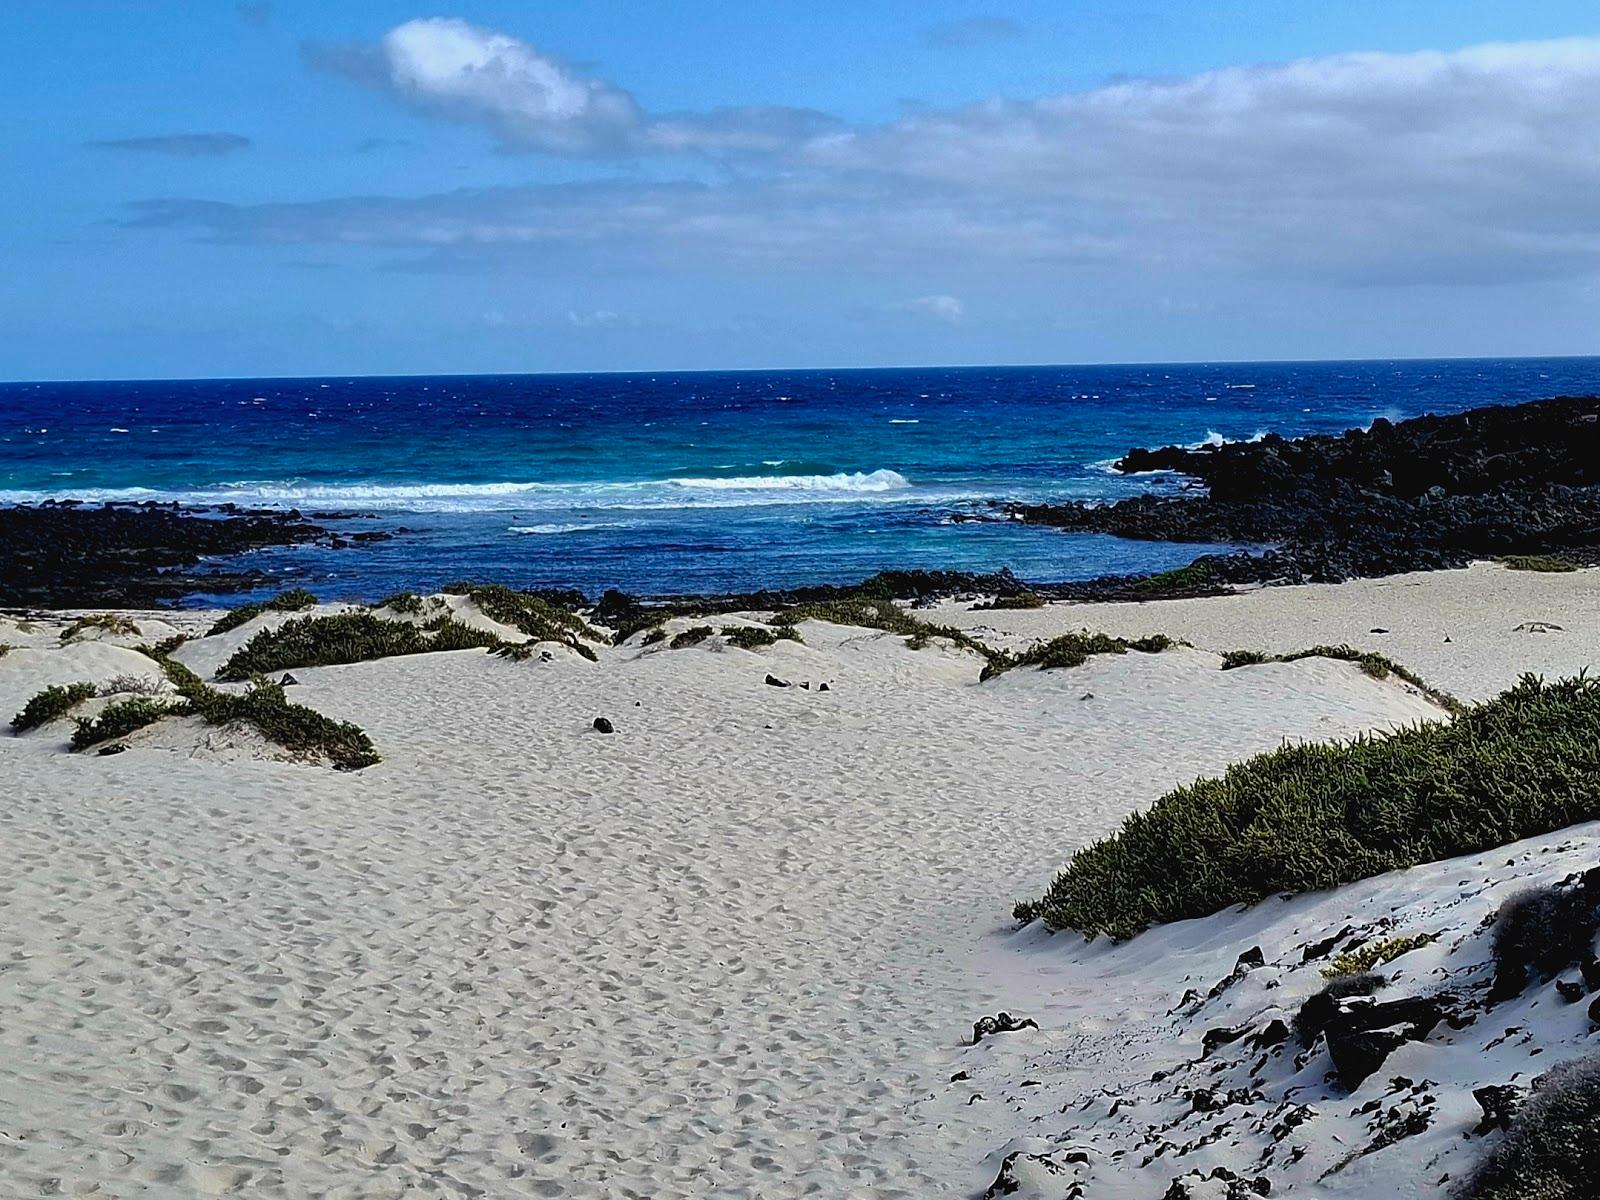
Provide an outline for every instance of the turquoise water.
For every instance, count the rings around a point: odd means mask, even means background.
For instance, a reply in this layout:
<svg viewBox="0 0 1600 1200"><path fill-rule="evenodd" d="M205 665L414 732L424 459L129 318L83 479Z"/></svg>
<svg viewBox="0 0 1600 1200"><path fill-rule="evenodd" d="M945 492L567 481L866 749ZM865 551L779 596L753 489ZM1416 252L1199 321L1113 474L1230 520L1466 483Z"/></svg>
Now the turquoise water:
<svg viewBox="0 0 1600 1200"><path fill-rule="evenodd" d="M1026 578L1061 580L1174 566L1211 547L1167 546L955 518L989 514L1003 500L1111 499L1176 483L1167 477L1119 478L1107 463L1132 446L1344 430L1373 420L1600 389L1597 359L1488 360L588 375L0 384L0 503L62 498L221 502L373 514L339 528L405 528L396 540L347 551L262 552L258 564L335 595L366 596L464 577L666 593L854 580L888 566L991 570L1008 565Z"/></svg>

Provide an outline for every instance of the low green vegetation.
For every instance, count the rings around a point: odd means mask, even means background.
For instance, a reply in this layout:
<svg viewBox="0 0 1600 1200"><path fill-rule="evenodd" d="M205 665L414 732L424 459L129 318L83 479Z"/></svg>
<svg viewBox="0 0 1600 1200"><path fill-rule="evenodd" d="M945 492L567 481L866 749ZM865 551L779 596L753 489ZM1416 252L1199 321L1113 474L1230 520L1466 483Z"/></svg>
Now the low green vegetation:
<svg viewBox="0 0 1600 1200"><path fill-rule="evenodd" d="M669 649L682 649L703 643L713 635L714 631L710 625L697 625L686 628L673 636L669 644Z"/></svg>
<svg viewBox="0 0 1600 1200"><path fill-rule="evenodd" d="M656 626L647 630L641 641L641 646L648 646L659 642L665 640L667 636L667 632L665 628L661 626Z"/></svg>
<svg viewBox="0 0 1600 1200"><path fill-rule="evenodd" d="M381 761L368 735L353 723L334 720L305 706L288 702L283 687L259 678L242 694L207 688L187 698L186 711L212 725L249 724L272 742L300 755L325 758L337 770L357 770Z"/></svg>
<svg viewBox="0 0 1600 1200"><path fill-rule="evenodd" d="M251 725L267 739L300 755L325 758L335 769L358 770L381 760L367 733L352 723L336 721L305 706L288 702L284 687L257 675L243 693L228 692L208 686L190 668L165 655L147 652L159 665L181 699L171 704L141 698L106 707L95 722L81 721L72 743L76 750L117 738L167 716L194 716L214 726L241 723Z"/></svg>
<svg viewBox="0 0 1600 1200"><path fill-rule="evenodd" d="M76 682L65 685L53 685L34 695L12 719L10 723L14 733L20 734L64 717L74 708L97 695L98 690L94 684L86 682Z"/></svg>
<svg viewBox="0 0 1600 1200"><path fill-rule="evenodd" d="M62 631L60 637L63 642L68 641L80 633L90 630L99 630L114 636L138 636L138 627L132 619L117 613L102 613L78 618L66 629Z"/></svg>
<svg viewBox="0 0 1600 1200"><path fill-rule="evenodd" d="M5 657L14 647L11 643L0 642L0 658Z"/></svg>
<svg viewBox="0 0 1600 1200"><path fill-rule="evenodd" d="M94 718L82 717L76 719L76 727L70 739L73 750L81 750L128 735L176 712L177 707L146 697L135 697L108 705Z"/></svg>
<svg viewBox="0 0 1600 1200"><path fill-rule="evenodd" d="M1577 564L1555 556L1536 554L1504 555L1499 561L1509 569L1513 570L1552 573L1566 573L1578 570Z"/></svg>
<svg viewBox="0 0 1600 1200"><path fill-rule="evenodd" d="M376 607L385 608L398 613L408 615L419 615L423 610L423 600L413 592L399 592L382 600Z"/></svg>
<svg viewBox="0 0 1600 1200"><path fill-rule="evenodd" d="M776 629L758 626L727 626L720 632L729 645L752 651L775 644L779 640L801 641L798 631L791 626L783 626Z"/></svg>
<svg viewBox="0 0 1600 1200"><path fill-rule="evenodd" d="M134 647L138 652L158 661L164 660L188 640L187 636L182 634L176 634L159 642L142 644Z"/></svg>
<svg viewBox="0 0 1600 1200"><path fill-rule="evenodd" d="M1393 676L1402 680L1448 711L1460 712L1463 706L1455 697L1430 685L1414 672L1379 653L1359 650L1347 645L1319 645L1308 649L1286 654L1266 654L1258 651L1244 650L1229 651L1223 655L1222 670L1229 670L1267 663L1287 663L1315 657L1354 662L1368 676L1381 681Z"/></svg>
<svg viewBox="0 0 1600 1200"><path fill-rule="evenodd" d="M1141 592L1160 592L1189 591L1216 587L1219 582L1216 571L1209 563L1198 561L1185 566L1151 575L1139 580L1133 584L1133 590Z"/></svg>
<svg viewBox="0 0 1600 1200"><path fill-rule="evenodd" d="M213 624L205 636L212 636L228 632L269 611L296 612L312 607L318 603L317 596L304 589L290 589L266 601L244 605L227 612Z"/></svg>
<svg viewBox="0 0 1600 1200"><path fill-rule="evenodd" d="M382 619L364 611L334 615L293 618L274 629L260 630L219 668L215 677L223 682L248 680L254 676L305 667L347 664L394 656L477 648L497 648L502 642L497 636L442 617L423 626Z"/></svg>
<svg viewBox="0 0 1600 1200"><path fill-rule="evenodd" d="M963 631L951 626L937 625L924 621L902 608L888 595L864 591L845 598L800 604L778 611L771 620L774 626L791 628L809 619L836 624L878 629L904 636L909 649L922 649L935 638L945 639L957 646L974 651L991 660L996 652Z"/></svg>
<svg viewBox="0 0 1600 1200"><path fill-rule="evenodd" d="M1328 978L1362 975L1413 950L1429 944L1435 940L1437 935L1428 932L1410 935L1401 935L1368 943L1356 949L1337 956L1329 967L1323 969L1322 974Z"/></svg>
<svg viewBox="0 0 1600 1200"><path fill-rule="evenodd" d="M593 662L597 659L596 652L587 642L604 640L578 614L532 592L517 591L499 584L454 584L444 590L466 596L491 620L517 629L534 641L558 642Z"/></svg>
<svg viewBox="0 0 1600 1200"><path fill-rule="evenodd" d="M1153 924L1198 917L1274 895L1324 889L1400 868L1476 852L1600 817L1600 681L1582 676L1551 683L1526 675L1515 687L1450 719L1334 743L1290 745L1231 766L1223 775L1176 789L1126 820L1119 833L1078 852L1042 898L1017 904L1017 918L1126 939Z"/></svg>
<svg viewBox="0 0 1600 1200"><path fill-rule="evenodd" d="M1085 630L1059 636L1048 641L1037 643L1022 652L994 651L980 675L980 681L991 679L1009 670L1033 665L1040 669L1074 668L1083 665L1092 656L1100 654L1124 654L1131 650L1146 653L1159 653L1179 643L1163 634L1130 640Z"/></svg>
<svg viewBox="0 0 1600 1200"><path fill-rule="evenodd" d="M999 595L990 600L973 605L971 611L1028 610L1042 608L1048 603L1043 596L1031 591L1024 591L1009 595Z"/></svg>

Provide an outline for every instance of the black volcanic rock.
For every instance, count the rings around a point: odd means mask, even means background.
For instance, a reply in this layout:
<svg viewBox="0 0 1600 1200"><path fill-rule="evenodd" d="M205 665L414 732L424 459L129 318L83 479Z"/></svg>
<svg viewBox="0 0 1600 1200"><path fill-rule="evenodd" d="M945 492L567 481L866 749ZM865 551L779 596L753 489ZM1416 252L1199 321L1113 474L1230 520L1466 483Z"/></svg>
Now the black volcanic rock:
<svg viewBox="0 0 1600 1200"><path fill-rule="evenodd" d="M336 541L330 531L293 513L248 512L228 505L229 512L180 509L177 505L140 504L49 503L0 508L0 605L144 607L172 601L192 591L237 591L277 582L259 571L234 569L196 570L204 559L233 555L265 547Z"/></svg>
<svg viewBox="0 0 1600 1200"><path fill-rule="evenodd" d="M1200 560L1219 583L1335 582L1350 578L1464 566L1472 560L1511 553L1564 553L1584 561L1600 561L1600 397L1565 397L1517 405L1481 408L1449 416L1424 416L1395 424L1379 419L1369 430L1291 439L1271 435L1255 442L1131 451L1117 464L1122 471L1173 470L1206 485L1203 495L1180 497L1141 496L1110 505L1018 505L1009 510L1015 518L1068 529L1159 541L1227 541L1273 545L1264 553L1208 556Z"/></svg>

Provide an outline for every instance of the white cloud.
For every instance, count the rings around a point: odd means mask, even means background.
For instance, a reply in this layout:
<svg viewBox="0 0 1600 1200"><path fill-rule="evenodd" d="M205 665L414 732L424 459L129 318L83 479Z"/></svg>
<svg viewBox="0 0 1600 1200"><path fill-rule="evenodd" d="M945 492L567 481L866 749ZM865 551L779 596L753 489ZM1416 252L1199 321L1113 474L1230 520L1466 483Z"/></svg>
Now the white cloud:
<svg viewBox="0 0 1600 1200"><path fill-rule="evenodd" d="M521 41L451 20L408 22L383 40L378 86L434 110L487 125L506 143L567 154L763 153L715 184L642 179L252 206L173 200L137 206L127 223L195 228L214 239L359 244L416 252L434 269L503 269L506 262L552 268L809 270L826 262L887 271L930 262L1049 275L1079 264L1119 267L1138 276L1247 274L1339 283L1481 282L1587 276L1600 270L1600 38L1493 45L1446 52L1336 55L1271 66L1229 68L1175 80L1123 82L1080 93L919 113L885 125L846 129L815 113L764 107L652 116L612 85L585 78Z"/></svg>
<svg viewBox="0 0 1600 1200"><path fill-rule="evenodd" d="M920 297L892 306L895 311L923 317L951 325L958 324L964 319L966 312L963 302L958 297L942 294L934 294Z"/></svg>
<svg viewBox="0 0 1600 1200"><path fill-rule="evenodd" d="M764 154L785 149L840 123L815 111L769 106L728 107L704 113L646 115L628 92L603 80L584 77L563 61L516 37L449 17L411 20L390 30L375 47L341 51L315 46L308 50L314 63L390 93L410 105L452 119L486 126L508 148L582 157L622 157L673 153Z"/></svg>

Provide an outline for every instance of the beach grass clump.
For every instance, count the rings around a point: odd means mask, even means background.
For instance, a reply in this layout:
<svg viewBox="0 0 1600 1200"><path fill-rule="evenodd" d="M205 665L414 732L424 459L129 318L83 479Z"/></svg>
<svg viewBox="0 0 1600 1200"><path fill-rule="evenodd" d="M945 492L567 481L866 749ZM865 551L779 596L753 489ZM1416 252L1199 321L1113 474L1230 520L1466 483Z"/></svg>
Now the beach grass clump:
<svg viewBox="0 0 1600 1200"><path fill-rule="evenodd" d="M1417 933L1373 941L1336 957L1330 966L1323 969L1322 974L1328 978L1362 975L1372 972L1376 967L1386 964L1413 950L1436 941L1437 935L1430 933Z"/></svg>
<svg viewBox="0 0 1600 1200"><path fill-rule="evenodd" d="M710 625L697 625L686 628L673 636L669 643L669 648L675 650L694 646L703 643L713 636L714 630Z"/></svg>
<svg viewBox="0 0 1600 1200"><path fill-rule="evenodd" d="M298 588L285 591L268 600L244 605L228 611L212 625L205 636L213 636L228 632L269 611L296 612L312 607L318 603L318 598L308 590Z"/></svg>
<svg viewBox="0 0 1600 1200"><path fill-rule="evenodd" d="M455 594L464 594L490 619L517 629L535 642L558 642L591 661L597 661L597 653L586 642L603 640L577 613L533 592L517 591L500 584L467 585L457 584L445 589L464 588Z"/></svg>
<svg viewBox="0 0 1600 1200"><path fill-rule="evenodd" d="M997 595L990 600L974 604L970 611L1029 610L1043 608L1047 603L1046 599L1038 593L1026 590L1014 594L1006 595Z"/></svg>
<svg viewBox="0 0 1600 1200"><path fill-rule="evenodd" d="M501 645L501 638L443 617L424 626L386 620L365 612L293 618L274 629L260 630L216 671L218 681L240 681L284 670L307 667L355 663L387 657L473 648L491 649Z"/></svg>
<svg viewBox="0 0 1600 1200"><path fill-rule="evenodd" d="M35 694L9 722L14 733L20 734L64 717L74 708L97 695L99 691L93 683L75 682L67 685L52 685Z"/></svg>
<svg viewBox="0 0 1600 1200"><path fill-rule="evenodd" d="M1448 711L1459 712L1464 707L1455 697L1429 684L1414 672L1384 655L1342 645L1320 645L1288 654L1266 654L1256 651L1232 651L1224 654L1221 669L1228 670L1267 663L1288 663L1316 657L1355 663L1367 676L1381 681L1393 676L1402 680Z"/></svg>
<svg viewBox="0 0 1600 1200"><path fill-rule="evenodd" d="M855 596L799 604L777 611L771 620L774 626L792 628L809 619L841 625L878 629L904 636L909 649L923 649L935 638L944 639L959 647L975 651L989 660L997 653L981 642L955 627L926 622L899 606L888 592L864 586Z"/></svg>
<svg viewBox="0 0 1600 1200"><path fill-rule="evenodd" d="M90 630L99 630L113 636L138 636L139 632L138 627L132 619L118 613L102 613L79 617L60 634L60 641L67 642L80 633Z"/></svg>
<svg viewBox="0 0 1600 1200"><path fill-rule="evenodd" d="M1509 1127L1455 1194L1458 1200L1581 1200L1594 1195L1594 1182L1600 1163L1600 1054L1556 1066L1535 1080L1532 1093L1513 1117Z"/></svg>
<svg viewBox="0 0 1600 1200"><path fill-rule="evenodd" d="M1199 917L1275 895L1325 889L1381 873L1500 846L1600 817L1600 681L1583 676L1547 683L1530 674L1500 696L1443 720L1331 743L1289 745L1233 765L1222 775L1176 789L1127 819L1118 833L1076 853L1042 898L1017 905L1017 918L1122 940L1154 924Z"/></svg>
<svg viewBox="0 0 1600 1200"><path fill-rule="evenodd" d="M1140 592L1162 592L1189 591L1215 587L1218 582L1216 569L1205 561L1196 561L1185 566L1147 576L1133 583L1133 590Z"/></svg>
<svg viewBox="0 0 1600 1200"><path fill-rule="evenodd" d="M383 608L405 615L417 615L422 613L424 607L422 598L413 592L403 591L384 598L376 607Z"/></svg>
<svg viewBox="0 0 1600 1200"><path fill-rule="evenodd" d="M76 727L71 738L72 750L81 750L128 735L179 711L177 707L146 697L135 697L108 705L95 717L81 717L76 719Z"/></svg>
<svg viewBox="0 0 1600 1200"><path fill-rule="evenodd" d="M666 629L662 626L658 625L648 629L641 640L641 646L647 646L655 644L666 639L668 635Z"/></svg>
<svg viewBox="0 0 1600 1200"><path fill-rule="evenodd" d="M797 630L791 626L775 628L752 626L732 626L724 627L721 632L727 643L738 648L751 651L773 645L780 640L790 640L798 642L802 640Z"/></svg>
<svg viewBox="0 0 1600 1200"><path fill-rule="evenodd" d="M1559 557L1540 554L1518 554L1502 556L1499 561L1510 570L1550 573L1569 573L1579 569L1577 564Z"/></svg>
<svg viewBox="0 0 1600 1200"><path fill-rule="evenodd" d="M367 733L353 723L334 720L305 706L288 702L283 686L258 677L242 694L204 687L203 693L188 697L188 705L173 711L177 714L192 714L215 726L242 723L252 726L268 740L299 755L322 757L338 770L358 770L381 760Z"/></svg>
<svg viewBox="0 0 1600 1200"><path fill-rule="evenodd" d="M1158 634L1131 640L1119 638L1101 633L1083 630L1038 643L1021 652L994 651L980 675L980 681L991 679L1007 671L1026 666L1035 666L1041 670L1079 667L1091 657L1100 654L1124 654L1131 650L1147 653L1159 653L1179 643L1166 635Z"/></svg>

